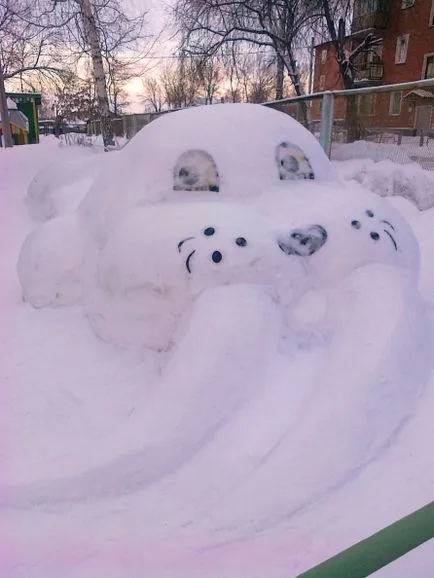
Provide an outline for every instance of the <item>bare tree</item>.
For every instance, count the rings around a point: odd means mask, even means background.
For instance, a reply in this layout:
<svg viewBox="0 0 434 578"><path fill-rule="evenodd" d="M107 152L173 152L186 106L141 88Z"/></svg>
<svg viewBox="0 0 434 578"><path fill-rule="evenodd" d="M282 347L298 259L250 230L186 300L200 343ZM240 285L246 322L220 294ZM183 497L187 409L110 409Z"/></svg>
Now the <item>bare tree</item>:
<svg viewBox="0 0 434 578"><path fill-rule="evenodd" d="M275 70L273 60L259 53L252 52L248 53L239 53L237 60L237 72L242 102L261 103L267 101L271 96L273 91L275 80Z"/></svg>
<svg viewBox="0 0 434 578"><path fill-rule="evenodd" d="M197 64L197 72L204 95L205 100L205 104L212 104L221 82L221 65L216 55L202 59L200 59Z"/></svg>
<svg viewBox="0 0 434 578"><path fill-rule="evenodd" d="M146 106L150 108L154 112L161 112L165 104L164 90L159 80L155 78L149 77L143 81L144 95L143 99Z"/></svg>
<svg viewBox="0 0 434 578"><path fill-rule="evenodd" d="M215 54L224 44L244 42L270 48L278 59L280 70L283 65L293 84L297 95L301 95L303 91L300 81L296 55L297 45L304 37L306 31L315 19L321 16L319 0L251 0L196 0L177 0L175 8L175 16L180 25L180 32L183 38L183 47L193 54ZM281 97L282 82L280 73L276 96ZM304 106L304 123L308 124L307 110Z"/></svg>
<svg viewBox="0 0 434 578"><path fill-rule="evenodd" d="M35 3L30 0L0 0L0 59L2 63L5 80L18 79L22 90L30 79L46 78L54 79L63 74L67 68L65 54L62 62L60 55L61 38L58 31L49 27L45 27L44 22L36 22L36 18L33 18L33 11Z"/></svg>
<svg viewBox="0 0 434 578"><path fill-rule="evenodd" d="M15 9L16 19L22 26L27 25L31 31L35 31L35 38L39 39L48 33L50 38L60 39L64 47L58 51L61 57L70 56L78 60L88 58L90 62L100 118L101 128L105 149L108 150L114 143L110 109L107 76L109 72L109 60L114 61L120 52L125 52L136 47L148 39L144 33L145 13L129 17L121 0L0 0L0 2L21 5L19 13Z"/></svg>
<svg viewBox="0 0 434 578"><path fill-rule="evenodd" d="M60 134L62 128L69 122L94 120L99 116L97 106L93 84L91 79L85 80L81 80L75 75L70 75L69 79L57 86L52 105L55 122L55 135Z"/></svg>
<svg viewBox="0 0 434 578"><path fill-rule="evenodd" d="M131 66L129 62L123 62L120 58L112 57L107 59L106 63L107 73L107 87L109 102L109 106L114 115L116 116L123 113L125 107L129 104L127 91L126 90L126 85L131 79L135 78L137 74L133 66Z"/></svg>
<svg viewBox="0 0 434 578"><path fill-rule="evenodd" d="M233 102L240 102L242 98L241 93L241 84L238 64L239 62L240 43L231 43L221 46L220 59L222 65L224 77L228 84L228 88L224 99Z"/></svg>
<svg viewBox="0 0 434 578"><path fill-rule="evenodd" d="M169 108L174 109L182 108L191 106L196 103L199 96L200 84L200 75L198 63L195 59L184 56L181 56L177 62L170 65L166 65L161 75L160 79L164 92L166 102Z"/></svg>
<svg viewBox="0 0 434 578"><path fill-rule="evenodd" d="M346 25L351 17L354 6L352 0L342 0L338 2L331 0L321 0L326 31L335 49L337 63L341 80L344 88L349 89L353 89L356 79L358 57L362 54L374 50L382 41L373 34L368 33L360 39L356 41L350 41L346 36ZM346 118L347 138L350 143L359 137L359 129L356 97L350 95L346 100L347 105L346 114Z"/></svg>

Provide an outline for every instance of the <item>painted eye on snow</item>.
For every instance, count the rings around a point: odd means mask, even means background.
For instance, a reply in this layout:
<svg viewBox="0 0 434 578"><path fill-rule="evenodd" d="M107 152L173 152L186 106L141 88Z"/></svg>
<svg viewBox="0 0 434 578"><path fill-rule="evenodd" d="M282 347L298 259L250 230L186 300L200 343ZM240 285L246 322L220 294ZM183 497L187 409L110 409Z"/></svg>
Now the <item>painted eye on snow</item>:
<svg viewBox="0 0 434 578"><path fill-rule="evenodd" d="M190 150L183 153L178 160L173 172L173 190L186 191L206 191L219 192L220 186L220 180L217 168L213 159L207 152L200 150Z"/></svg>
<svg viewBox="0 0 434 578"><path fill-rule="evenodd" d="M315 177L311 164L301 148L294 144L289 142L281 142L276 148L276 161L278 168L280 180L289 180L314 179Z"/></svg>

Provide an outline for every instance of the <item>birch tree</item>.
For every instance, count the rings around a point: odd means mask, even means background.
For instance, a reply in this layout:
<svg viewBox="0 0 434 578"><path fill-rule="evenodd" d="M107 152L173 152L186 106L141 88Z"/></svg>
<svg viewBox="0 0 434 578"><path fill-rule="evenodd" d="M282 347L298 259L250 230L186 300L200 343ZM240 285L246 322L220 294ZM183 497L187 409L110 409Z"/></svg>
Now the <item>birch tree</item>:
<svg viewBox="0 0 434 578"><path fill-rule="evenodd" d="M107 80L109 64L119 53L137 49L139 53L149 41L144 28L146 12L133 17L127 14L126 5L122 0L33 0L31 12L20 18L43 30L48 30L61 36L63 43L63 54L74 55L77 60L89 59L95 93L97 101L100 124L105 150L109 150L114 144Z"/></svg>
<svg viewBox="0 0 434 578"><path fill-rule="evenodd" d="M61 59L59 52L61 44L61 37L58 31L50 27L46 27L44 19L40 20L34 17L35 2L31 0L0 0L0 57L5 81L18 80L23 91L32 82L44 79L56 79L68 69L66 58Z"/></svg>

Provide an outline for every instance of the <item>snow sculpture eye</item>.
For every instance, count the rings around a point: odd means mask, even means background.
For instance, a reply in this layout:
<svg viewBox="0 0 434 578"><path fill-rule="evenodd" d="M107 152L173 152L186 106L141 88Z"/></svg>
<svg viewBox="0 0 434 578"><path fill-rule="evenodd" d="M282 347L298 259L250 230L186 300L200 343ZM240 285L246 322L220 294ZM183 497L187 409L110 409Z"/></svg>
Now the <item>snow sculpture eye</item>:
<svg viewBox="0 0 434 578"><path fill-rule="evenodd" d="M183 153L178 160L173 173L173 190L194 191L206 191L219 192L220 184L219 176L216 165L213 159L207 152L200 150L190 150Z"/></svg>
<svg viewBox="0 0 434 578"><path fill-rule="evenodd" d="M300 147L289 142L281 142L276 149L276 160L279 172L280 181L282 180L314 179L315 177L312 167L308 159Z"/></svg>

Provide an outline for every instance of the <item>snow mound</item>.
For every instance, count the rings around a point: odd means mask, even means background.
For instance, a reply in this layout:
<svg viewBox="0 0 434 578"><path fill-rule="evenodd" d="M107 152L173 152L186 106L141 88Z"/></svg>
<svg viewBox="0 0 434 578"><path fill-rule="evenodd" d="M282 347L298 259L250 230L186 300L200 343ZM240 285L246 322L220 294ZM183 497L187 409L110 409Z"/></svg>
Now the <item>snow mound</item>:
<svg viewBox="0 0 434 578"><path fill-rule="evenodd" d="M408 164L413 162L410 158L400 146L391 144L385 144L362 140L351 143L341 144L332 151L332 159L336 161L345 161L357 159L369 159L377 163L384 160L389 160L402 165Z"/></svg>
<svg viewBox="0 0 434 578"><path fill-rule="evenodd" d="M83 154L72 159L58 160L46 166L37 173L29 185L25 200L29 213L30 218L37 221L46 221L67 212L75 211L101 169L104 162L108 162L104 155Z"/></svg>
<svg viewBox="0 0 434 578"><path fill-rule="evenodd" d="M424 210L434 206L434 174L421 168L418 164L400 165L388 160L376 162L368 160L357 160L359 161L336 162L335 167L343 179L347 181L356 181L368 189L383 197L397 196L410 200L419 210Z"/></svg>
<svg viewBox="0 0 434 578"><path fill-rule="evenodd" d="M82 236L78 229L79 224L73 215L67 214L47 222L30 233L22 245L17 265L18 276L22 289L23 300L30 302L35 308L53 306L60 306L77 302L81 296L82 266L83 251ZM61 238L63 243L58 243Z"/></svg>

